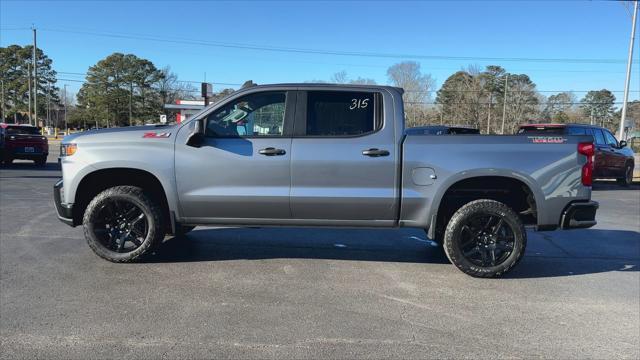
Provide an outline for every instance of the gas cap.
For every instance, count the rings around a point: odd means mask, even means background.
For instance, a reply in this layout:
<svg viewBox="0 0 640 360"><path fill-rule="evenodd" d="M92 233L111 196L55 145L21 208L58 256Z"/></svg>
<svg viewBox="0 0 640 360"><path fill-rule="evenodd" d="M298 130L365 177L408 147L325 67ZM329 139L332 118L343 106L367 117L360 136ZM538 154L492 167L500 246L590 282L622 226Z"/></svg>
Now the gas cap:
<svg viewBox="0 0 640 360"><path fill-rule="evenodd" d="M415 185L422 186L427 186L433 184L437 178L437 176L434 169L429 167L420 167L412 169L412 180Z"/></svg>

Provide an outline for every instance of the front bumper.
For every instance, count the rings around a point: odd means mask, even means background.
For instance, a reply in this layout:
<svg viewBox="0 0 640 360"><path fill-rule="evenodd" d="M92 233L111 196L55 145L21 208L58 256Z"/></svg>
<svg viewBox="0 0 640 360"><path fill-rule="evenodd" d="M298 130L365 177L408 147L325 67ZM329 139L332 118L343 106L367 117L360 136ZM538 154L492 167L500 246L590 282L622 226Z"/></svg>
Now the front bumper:
<svg viewBox="0 0 640 360"><path fill-rule="evenodd" d="M73 204L63 204L62 201L61 191L63 191L63 180L61 179L54 184L54 202L58 218L64 223L71 226L75 226L73 219Z"/></svg>
<svg viewBox="0 0 640 360"><path fill-rule="evenodd" d="M573 202L568 205L562 213L560 224L560 229L589 228L597 224L595 218L596 212L599 206L598 202L592 201L585 202Z"/></svg>

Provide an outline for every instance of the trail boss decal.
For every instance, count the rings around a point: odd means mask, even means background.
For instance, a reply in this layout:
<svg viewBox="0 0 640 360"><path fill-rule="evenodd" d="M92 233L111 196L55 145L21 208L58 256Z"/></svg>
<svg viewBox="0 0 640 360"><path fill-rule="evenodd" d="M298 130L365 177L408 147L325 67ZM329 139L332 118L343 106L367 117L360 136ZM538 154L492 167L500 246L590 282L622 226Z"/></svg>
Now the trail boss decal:
<svg viewBox="0 0 640 360"><path fill-rule="evenodd" d="M558 136L528 136L527 138L533 143L540 143L557 144L561 144L566 142L567 140L566 138Z"/></svg>
<svg viewBox="0 0 640 360"><path fill-rule="evenodd" d="M143 138L167 138L172 134L169 132L148 132L143 135Z"/></svg>

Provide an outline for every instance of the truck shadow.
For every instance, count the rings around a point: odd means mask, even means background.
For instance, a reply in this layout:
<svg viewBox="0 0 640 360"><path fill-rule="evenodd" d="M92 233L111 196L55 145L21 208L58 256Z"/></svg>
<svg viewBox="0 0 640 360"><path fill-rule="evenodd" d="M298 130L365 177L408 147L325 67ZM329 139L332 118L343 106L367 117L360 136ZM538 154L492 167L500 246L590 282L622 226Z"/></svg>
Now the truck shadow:
<svg viewBox="0 0 640 360"><path fill-rule="evenodd" d="M283 259L313 259L437 264L450 267L452 271L458 271L449 262L443 250L427 239L423 231L408 229L382 230L303 228L198 228L184 237L171 237L166 239L152 255L146 257L144 261L148 263ZM529 245L526 256L505 278L516 279L570 276L615 271L640 271L640 233L631 231L597 230L582 230L570 239L566 235L560 239L551 238L556 233L540 236L536 233L530 233ZM591 247L602 238L606 238L607 243ZM585 245L592 248L584 249Z"/></svg>

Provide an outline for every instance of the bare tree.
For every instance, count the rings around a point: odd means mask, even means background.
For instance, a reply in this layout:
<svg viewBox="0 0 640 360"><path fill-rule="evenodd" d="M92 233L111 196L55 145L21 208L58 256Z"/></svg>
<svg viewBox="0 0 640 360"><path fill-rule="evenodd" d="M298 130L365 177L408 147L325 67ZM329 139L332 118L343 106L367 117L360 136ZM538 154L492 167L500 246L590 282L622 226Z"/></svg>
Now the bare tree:
<svg viewBox="0 0 640 360"><path fill-rule="evenodd" d="M511 133L515 132L518 126L523 123L534 119L538 114L538 106L540 102L539 95L536 90L536 86L527 75L517 75L511 74L509 78L508 91L508 100L506 106L506 115L505 128Z"/></svg>
<svg viewBox="0 0 640 360"><path fill-rule="evenodd" d="M573 107L573 105L576 101L575 95L570 92L562 92L551 96L550 96L542 101L545 105L541 112L541 115L545 120L550 121L564 122L570 118L568 114Z"/></svg>
<svg viewBox="0 0 640 360"><path fill-rule="evenodd" d="M179 81L177 76L168 66L160 70L163 75L156 84L160 99L162 105L172 103L179 99L195 99L195 95L197 94L197 88L190 83Z"/></svg>
<svg viewBox="0 0 640 360"><path fill-rule="evenodd" d="M391 83L395 86L403 88L405 92L403 97L405 108L406 117L410 122L414 123L418 122L418 116L426 112L428 107L426 103L430 98L430 92L434 86L434 82L430 74L423 74L421 70L421 66L418 62L412 61L405 61L391 66L387 71L387 75Z"/></svg>
<svg viewBox="0 0 640 360"><path fill-rule="evenodd" d="M348 79L347 72L344 70L341 71L333 74L330 80L331 84L332 83L342 84L347 83L347 77Z"/></svg>
<svg viewBox="0 0 640 360"><path fill-rule="evenodd" d="M375 85L376 83L375 79L358 77L357 79L351 80L348 82L351 84L356 84L371 85Z"/></svg>

